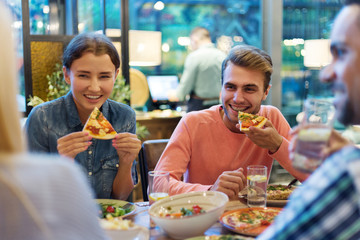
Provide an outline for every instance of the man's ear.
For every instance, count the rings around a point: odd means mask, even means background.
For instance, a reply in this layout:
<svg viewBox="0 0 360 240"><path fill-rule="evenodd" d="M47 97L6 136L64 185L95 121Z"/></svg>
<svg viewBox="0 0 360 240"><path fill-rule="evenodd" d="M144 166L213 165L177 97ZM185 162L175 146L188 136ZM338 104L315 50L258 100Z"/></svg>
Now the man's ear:
<svg viewBox="0 0 360 240"><path fill-rule="evenodd" d="M70 74L65 66L62 67L64 68L62 68L65 81L67 84L71 85L70 76Z"/></svg>
<svg viewBox="0 0 360 240"><path fill-rule="evenodd" d="M263 96L262 101L265 101L268 95L272 85L270 83L269 85L265 91Z"/></svg>

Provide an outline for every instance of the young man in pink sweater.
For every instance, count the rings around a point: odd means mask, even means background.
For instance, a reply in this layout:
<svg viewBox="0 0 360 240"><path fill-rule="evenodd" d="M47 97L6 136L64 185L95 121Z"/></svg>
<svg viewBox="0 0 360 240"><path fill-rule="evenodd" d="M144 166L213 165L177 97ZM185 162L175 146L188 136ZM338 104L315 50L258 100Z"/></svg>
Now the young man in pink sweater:
<svg viewBox="0 0 360 240"><path fill-rule="evenodd" d="M290 161L288 151L290 126L279 110L272 106L260 105L267 97L271 87L270 82L272 71L272 62L270 56L260 49L250 46L235 46L223 62L222 71L222 86L221 95L222 105L217 105L205 110L188 113L179 123L157 165L155 170L170 171L170 195L193 191L202 191L211 190L225 192L231 200L238 198L238 194L246 185L246 166L251 165L264 165L268 167L269 175L274 158L278 161L280 165L301 181L306 179L306 175L295 170ZM245 133L240 132L238 122L238 111L261 115L269 119L262 129L251 127L249 131Z"/></svg>

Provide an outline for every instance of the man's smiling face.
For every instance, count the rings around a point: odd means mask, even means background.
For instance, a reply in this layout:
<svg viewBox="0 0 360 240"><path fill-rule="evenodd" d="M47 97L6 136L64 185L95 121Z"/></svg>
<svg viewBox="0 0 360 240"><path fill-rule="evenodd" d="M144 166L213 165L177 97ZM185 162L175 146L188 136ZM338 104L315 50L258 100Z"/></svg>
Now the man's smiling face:
<svg viewBox="0 0 360 240"><path fill-rule="evenodd" d="M224 111L223 120L226 126L233 131L239 131L235 126L238 121L238 111L241 111L254 114L258 113L260 109L262 101L265 100L269 92L270 86L264 91L264 81L265 77L262 72L248 69L244 67L237 66L230 62L224 71L223 80L223 84L221 94L222 103Z"/></svg>

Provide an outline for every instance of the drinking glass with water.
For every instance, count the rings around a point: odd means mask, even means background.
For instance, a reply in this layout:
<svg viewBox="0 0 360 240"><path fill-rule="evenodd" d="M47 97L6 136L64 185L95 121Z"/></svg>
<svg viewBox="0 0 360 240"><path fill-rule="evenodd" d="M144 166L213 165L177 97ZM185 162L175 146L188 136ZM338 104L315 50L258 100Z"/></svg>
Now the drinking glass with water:
<svg viewBox="0 0 360 240"><path fill-rule="evenodd" d="M267 179L267 167L262 165L251 165L247 167L247 185L248 189L247 194L247 205L250 207L266 207L266 201Z"/></svg>
<svg viewBox="0 0 360 240"><path fill-rule="evenodd" d="M324 100L314 99L309 99L305 101L303 114L304 114L301 124L304 128L299 131L296 141L295 150L292 159L294 167L305 172L311 173L319 167L323 161L322 151L326 146L331 133L331 131L335 113L335 109L332 103Z"/></svg>
<svg viewBox="0 0 360 240"><path fill-rule="evenodd" d="M169 172L165 171L149 171L148 173L148 177L149 187L148 191L149 202L151 206L154 202L167 197L169 196L168 191L169 193Z"/></svg>

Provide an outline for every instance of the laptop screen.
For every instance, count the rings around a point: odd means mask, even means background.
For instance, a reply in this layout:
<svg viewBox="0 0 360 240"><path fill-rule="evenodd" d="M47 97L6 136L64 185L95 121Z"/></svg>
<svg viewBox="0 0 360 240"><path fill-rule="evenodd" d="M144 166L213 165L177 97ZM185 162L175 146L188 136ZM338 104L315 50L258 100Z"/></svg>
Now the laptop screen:
<svg viewBox="0 0 360 240"><path fill-rule="evenodd" d="M179 83L178 77L175 75L153 75L151 76L147 76L147 80L151 97L154 102L159 101L169 101L168 96L168 92L172 90L176 90L177 87Z"/></svg>

